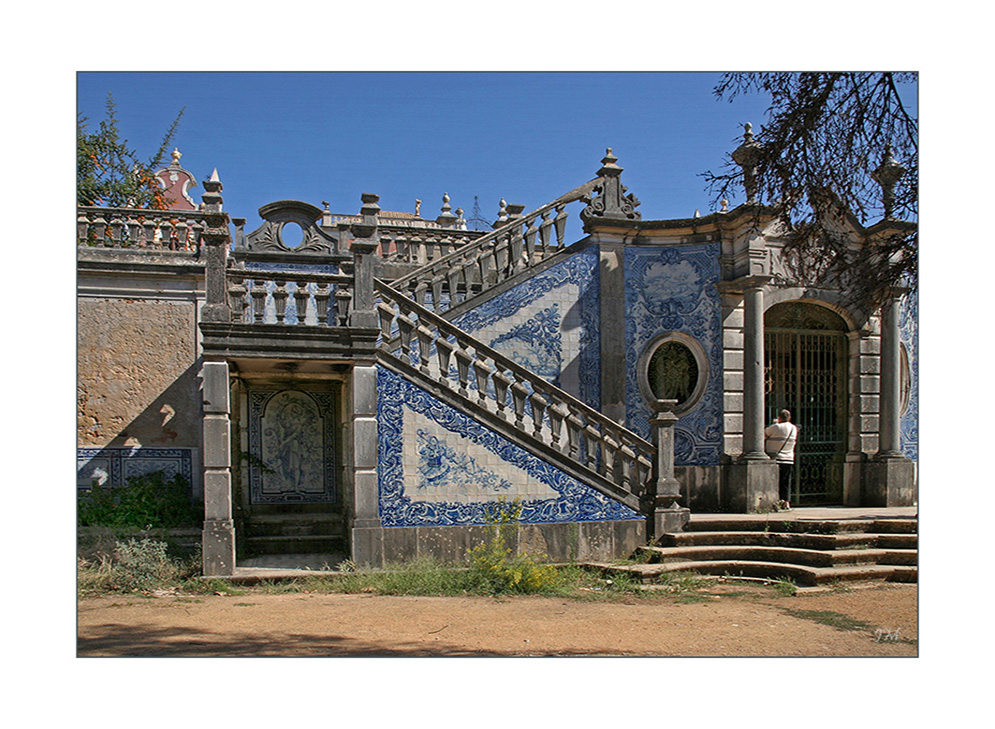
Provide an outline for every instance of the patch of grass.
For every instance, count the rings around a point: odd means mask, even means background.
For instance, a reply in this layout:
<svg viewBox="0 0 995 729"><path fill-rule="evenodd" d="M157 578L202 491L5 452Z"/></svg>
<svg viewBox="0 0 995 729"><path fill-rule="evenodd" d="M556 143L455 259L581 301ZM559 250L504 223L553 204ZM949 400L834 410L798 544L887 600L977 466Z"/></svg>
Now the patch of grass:
<svg viewBox="0 0 995 729"><path fill-rule="evenodd" d="M787 614L793 617L812 621L844 631L862 631L867 630L873 632L874 626L862 621L834 611L819 611L787 609Z"/></svg>
<svg viewBox="0 0 995 729"><path fill-rule="evenodd" d="M194 559L184 561L169 556L166 543L144 538L116 542L112 556L103 555L93 561L79 559L77 573L77 592L80 597L111 593L146 593L156 590L174 587L196 574L197 565Z"/></svg>
<svg viewBox="0 0 995 729"><path fill-rule="evenodd" d="M791 581L786 579L782 579L771 584L776 595L780 597L794 597L797 593L797 586Z"/></svg>

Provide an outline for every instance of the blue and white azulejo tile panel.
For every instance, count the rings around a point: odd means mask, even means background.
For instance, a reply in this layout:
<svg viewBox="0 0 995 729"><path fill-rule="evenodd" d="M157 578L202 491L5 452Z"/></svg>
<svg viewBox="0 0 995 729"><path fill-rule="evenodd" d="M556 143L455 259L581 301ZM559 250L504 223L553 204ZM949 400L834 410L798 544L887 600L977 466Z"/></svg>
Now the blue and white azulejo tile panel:
<svg viewBox="0 0 995 729"><path fill-rule="evenodd" d="M386 527L471 525L487 523L488 507L501 500L509 502L517 498L522 509L520 520L527 524L611 520L642 520L643 516L573 478L462 413L445 404L396 373L378 365L378 446L379 504L381 523Z"/></svg>
<svg viewBox="0 0 995 729"><path fill-rule="evenodd" d="M680 465L718 465L722 444L722 395L721 302L715 284L719 279L719 243L655 248L627 248L625 252L626 360L626 405L627 427L647 438L651 437L648 421L651 411L639 388L637 368L641 354L654 338L669 332L682 332L696 339L706 353L710 374L702 399L688 412L682 415L675 427L675 464Z"/></svg>
<svg viewBox="0 0 995 729"><path fill-rule="evenodd" d="M177 475L183 476L191 486L195 486L195 478L193 466L194 454L192 448L140 447L107 447L103 448L77 448L77 490L88 490L95 484L102 487L117 487L127 485L128 479L157 471L163 472L166 478L170 479Z"/></svg>
<svg viewBox="0 0 995 729"><path fill-rule="evenodd" d="M596 246L574 254L564 261L481 304L455 320L454 324L506 356L593 407L600 407L600 314L598 269L599 255Z"/></svg>

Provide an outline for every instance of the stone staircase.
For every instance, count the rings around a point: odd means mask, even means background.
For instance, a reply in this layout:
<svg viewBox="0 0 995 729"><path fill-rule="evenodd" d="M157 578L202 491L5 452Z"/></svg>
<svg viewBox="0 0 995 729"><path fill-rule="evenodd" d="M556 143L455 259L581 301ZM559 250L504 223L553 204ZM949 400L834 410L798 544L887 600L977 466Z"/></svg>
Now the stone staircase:
<svg viewBox="0 0 995 729"><path fill-rule="evenodd" d="M608 573L627 574L645 582L656 581L669 573L690 572L698 574L775 580L784 579L801 586L815 586L854 581L882 581L917 582L917 519L889 517L830 519L781 516L745 516L741 518L694 516L684 532L663 534L654 545L640 548L633 556L633 564L587 563L588 567Z"/></svg>
<svg viewBox="0 0 995 729"><path fill-rule="evenodd" d="M278 507L253 507L252 513L246 516L243 525L244 541L244 555L249 556L285 554L336 554L349 551L348 541L345 530L345 523L341 513L321 506L292 506L282 505Z"/></svg>

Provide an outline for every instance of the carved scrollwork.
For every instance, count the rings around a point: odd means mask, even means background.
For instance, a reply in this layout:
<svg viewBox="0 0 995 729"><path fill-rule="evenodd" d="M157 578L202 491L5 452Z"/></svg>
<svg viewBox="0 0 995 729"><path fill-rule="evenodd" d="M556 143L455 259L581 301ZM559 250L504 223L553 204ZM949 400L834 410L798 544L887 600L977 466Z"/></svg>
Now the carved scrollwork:
<svg viewBox="0 0 995 729"><path fill-rule="evenodd" d="M245 243L246 249L253 251L272 251L288 253L314 253L326 254L338 251L338 242L336 238L323 230L317 223L323 213L320 209L307 203L298 201L280 201L263 206L259 211L265 222L255 231L246 236ZM303 233L300 244L294 246L288 246L283 239L282 230L289 223L299 225Z"/></svg>

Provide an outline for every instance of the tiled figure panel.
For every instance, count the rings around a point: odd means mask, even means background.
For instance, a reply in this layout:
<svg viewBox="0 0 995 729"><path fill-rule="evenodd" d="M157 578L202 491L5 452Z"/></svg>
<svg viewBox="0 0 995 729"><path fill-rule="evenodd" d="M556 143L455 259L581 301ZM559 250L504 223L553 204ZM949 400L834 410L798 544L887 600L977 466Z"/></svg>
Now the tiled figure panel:
<svg viewBox="0 0 995 729"><path fill-rule="evenodd" d="M193 462L194 458L193 448L136 447L107 447L105 448L77 448L77 489L82 490L89 490L95 482L100 487L117 487L126 485L130 478L161 470L168 480L177 475L182 475L193 487L194 483Z"/></svg>
<svg viewBox="0 0 995 729"><path fill-rule="evenodd" d="M600 360L598 252L596 247L576 253L564 261L485 302L455 320L454 324L514 361L596 408L600 406Z"/></svg>
<svg viewBox="0 0 995 729"><path fill-rule="evenodd" d="M637 367L643 351L657 336L670 332L682 332L696 339L706 353L710 373L702 399L690 411L682 415L674 428L675 444L675 465L718 465L722 442L722 398L721 303L715 284L719 279L719 243L697 245L656 248L627 248L625 252L626 360L626 405L627 427L649 439L651 435L648 422L651 411L639 388Z"/></svg>
<svg viewBox="0 0 995 729"><path fill-rule="evenodd" d="M903 371L907 365L908 386L907 397L903 392L903 401L904 407L900 422L902 453L911 460L918 460L918 302L916 292L911 292L903 298L900 314L900 335L905 354L903 365Z"/></svg>
<svg viewBox="0 0 995 729"><path fill-rule="evenodd" d="M443 526L487 523L488 509L494 502L520 500L522 523L545 523L608 520L642 520L643 516L580 482L442 402L404 378L383 367L378 367L378 460L380 516L383 526Z"/></svg>

